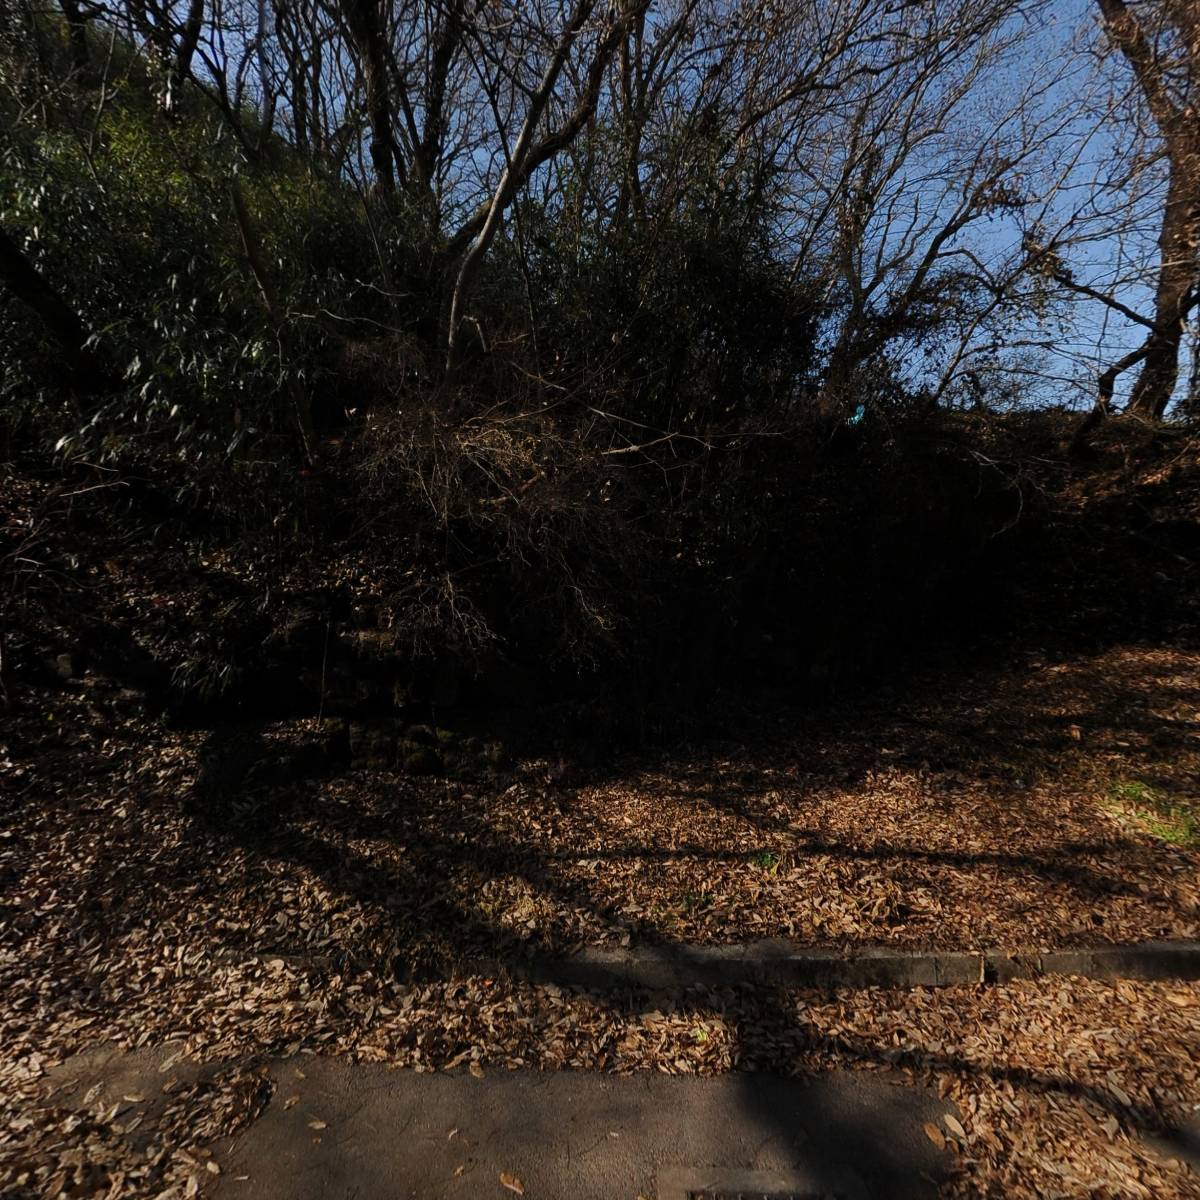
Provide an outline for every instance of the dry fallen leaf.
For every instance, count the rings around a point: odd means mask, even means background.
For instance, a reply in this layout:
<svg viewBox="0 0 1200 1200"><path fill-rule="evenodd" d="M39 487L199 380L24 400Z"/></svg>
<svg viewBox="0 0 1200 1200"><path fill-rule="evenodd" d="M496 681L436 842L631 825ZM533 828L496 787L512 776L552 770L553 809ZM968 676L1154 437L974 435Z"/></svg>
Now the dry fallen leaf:
<svg viewBox="0 0 1200 1200"><path fill-rule="evenodd" d="M484 1078L485 1074L484 1070L480 1064L476 1061L472 1061L469 1067L469 1073L474 1077L478 1079Z"/></svg>
<svg viewBox="0 0 1200 1200"><path fill-rule="evenodd" d="M315 1119L308 1122L309 1127L315 1130L323 1130L327 1128L327 1124L324 1120Z"/></svg>
<svg viewBox="0 0 1200 1200"><path fill-rule="evenodd" d="M499 1177L499 1181L503 1187L519 1195L524 1195L524 1186L520 1178L510 1173L502 1172Z"/></svg>
<svg viewBox="0 0 1200 1200"><path fill-rule="evenodd" d="M933 1123L926 1123L923 1127L925 1133L928 1138L939 1150L945 1148L946 1139L940 1130Z"/></svg>
<svg viewBox="0 0 1200 1200"><path fill-rule="evenodd" d="M88 786L87 805L18 810L19 838L0 830L0 876L16 865L30 920L16 929L29 954L0 957L0 993L18 989L21 1016L8 1004L0 1037L0 1088L40 1070L28 1048L36 1042L62 1055L121 1038L162 1055L185 1028L201 1061L236 1060L281 1037L289 1072L298 1055L319 1052L433 1072L486 1044L488 1072L522 1064L533 1069L730 1071L740 1062L739 1031L800 1071L868 1061L889 1074L911 1058L929 1062L971 1141L953 1196L1031 1200L1090 1187L1095 1194L1193 1200L1195 1177L1141 1154L1136 1115L1127 1111L1129 1132L1095 1114L1120 1110L1109 1084L1143 1110L1178 1125L1199 1105L1200 990L1195 983L1129 981L1121 998L1112 984L1059 978L930 993L786 994L789 1013L813 1029L800 1050L761 993L717 988L650 1017L598 998L476 975L456 984L394 985L366 965L393 961L391 905L411 906L392 866L427 829L497 840L517 859L531 838L548 841L565 895L578 883L585 899L562 905L556 887L517 885L489 866L482 890L499 924L535 913L548 942L612 945L629 923L698 943L770 934L854 945L903 929L902 944L933 935L948 946L1030 939L1052 946L1084 930L1118 941L1200 935L1195 853L1111 834L1090 776L1073 778L1074 764L1121 774L1155 767L1182 781L1200 754L1200 737L1176 718L1153 717L1161 748L1139 736L1135 753L1105 761L1125 718L1092 717L1157 688L1173 706L1200 669L1200 656L1142 650L1108 654L1075 672L1079 697L1011 688L932 698L911 732L880 730L874 717L833 740L822 717L812 751L779 755L781 796L751 820L701 800L729 771L720 763L665 761L662 780L619 780L545 812L536 794L423 797L413 783L387 835L358 842L385 884L378 895L356 876L352 908L333 886L343 869L331 859L324 884L286 853L293 825L302 850L311 836L375 830L388 783L339 780L280 829L282 857L270 871L178 819L179 775L141 778L123 766L116 788ZM146 1118L140 1130L166 1173L145 1190L149 1159L126 1152L120 1114L112 1119L112 1162L91 1128L59 1129L35 1110L6 1127L29 1143L17 1152L38 1171L38 1194L66 1192L80 1160L113 1178L127 1170L123 1195L181 1195L192 1172L211 1184L198 1142L237 1114L225 1091L167 1084L172 1115L164 1127ZM600 845L627 827L656 848L693 840L715 856L705 869L648 855L609 870ZM280 913L297 952L285 973L266 970L239 951L234 962L210 963L212 945L235 925L234 942L272 946ZM791 822L805 809L771 884L731 863L760 852L764 823ZM92 935L70 916L93 898L107 904L106 879L121 880L122 903L104 910L114 936ZM457 900L479 885L479 871L451 850L438 867ZM81 1026L71 996L98 977L112 987ZM969 748L952 732L969 711L996 744ZM1039 739L1069 711L1088 731L1088 748L1063 736ZM452 945L459 927L432 916L421 936ZM328 965L348 956L364 966L354 985ZM757 770L765 750L746 747L730 770ZM1105 673L1125 655L1129 681L1109 688ZM123 736L111 746L115 762L143 753ZM944 1151L963 1146L939 1119L933 1128ZM162 733L146 730L144 757L157 763ZM1009 762L1024 761L1031 740L1022 787L1009 787ZM1064 880L1113 879L1112 896ZM176 750L180 772L194 774L195 747ZM875 755L881 737L901 744L889 762ZM835 854L805 846L819 827ZM888 872L879 874L876 849L890 843ZM147 800L117 809L121 789ZM700 1022L710 1035L701 1048L691 1033ZM180 922L180 893L196 918ZM712 903L681 899L700 887ZM951 1075L954 1061L978 1068ZM1135 705L1147 724L1155 708Z"/></svg>
<svg viewBox="0 0 1200 1200"><path fill-rule="evenodd" d="M966 1132L962 1124L957 1118L950 1114L946 1114L943 1119L946 1125L957 1138L966 1141Z"/></svg>

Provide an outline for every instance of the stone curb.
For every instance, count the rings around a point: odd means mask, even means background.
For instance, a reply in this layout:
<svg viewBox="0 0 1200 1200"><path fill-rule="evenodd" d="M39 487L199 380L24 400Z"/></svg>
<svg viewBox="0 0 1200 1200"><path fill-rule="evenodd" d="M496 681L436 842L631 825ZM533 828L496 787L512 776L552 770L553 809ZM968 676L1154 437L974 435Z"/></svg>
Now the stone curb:
<svg viewBox="0 0 1200 1200"><path fill-rule="evenodd" d="M745 983L821 988L904 987L934 987L1002 982L1053 975L1072 975L1095 979L1184 980L1200 979L1200 941L1162 941L1056 950L908 951L877 948L855 951L800 949L772 941L725 946L647 946L630 949L590 948L560 959L534 959L524 963L491 961L460 964L456 974L504 975L529 982L604 990L620 987L666 990Z"/></svg>

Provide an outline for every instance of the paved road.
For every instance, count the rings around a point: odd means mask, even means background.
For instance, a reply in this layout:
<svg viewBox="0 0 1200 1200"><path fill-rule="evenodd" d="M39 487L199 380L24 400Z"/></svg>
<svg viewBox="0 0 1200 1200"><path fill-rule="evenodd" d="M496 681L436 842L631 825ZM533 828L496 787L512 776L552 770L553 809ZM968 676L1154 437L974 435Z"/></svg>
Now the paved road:
<svg viewBox="0 0 1200 1200"><path fill-rule="evenodd" d="M429 1075L304 1056L271 1062L275 1091L266 1110L230 1144L215 1147L223 1169L214 1191L218 1200L459 1200L516 1195L501 1182L502 1174L530 1200L688 1200L689 1194L780 1194L853 1200L906 1200L935 1194L934 1181L949 1167L949 1154L936 1149L921 1127L952 1111L931 1092L868 1073L836 1072L805 1081L742 1073L707 1079L646 1074L619 1077L596 1074L490 1070L480 1079L464 1071ZM115 1095L132 1090L157 1091L164 1077L160 1068L171 1047L126 1054L95 1055L61 1069L60 1080L80 1095L98 1081ZM205 1071L179 1062L170 1072L187 1077Z"/></svg>
<svg viewBox="0 0 1200 1200"><path fill-rule="evenodd" d="M947 1165L921 1130L925 1121L940 1121L945 1107L927 1091L892 1085L861 1073L825 1076L808 1084L750 1074L707 1079L646 1075L619 1077L575 1073L489 1072L483 1080L464 1074L419 1075L329 1060L276 1063L277 1090L271 1106L235 1145L217 1195L267 1200L399 1200L403 1197L458 1198L514 1195L501 1185L501 1173L518 1178L528 1200L685 1200L679 1169L754 1168L780 1185L805 1195L896 1199L932 1195L929 1179Z"/></svg>

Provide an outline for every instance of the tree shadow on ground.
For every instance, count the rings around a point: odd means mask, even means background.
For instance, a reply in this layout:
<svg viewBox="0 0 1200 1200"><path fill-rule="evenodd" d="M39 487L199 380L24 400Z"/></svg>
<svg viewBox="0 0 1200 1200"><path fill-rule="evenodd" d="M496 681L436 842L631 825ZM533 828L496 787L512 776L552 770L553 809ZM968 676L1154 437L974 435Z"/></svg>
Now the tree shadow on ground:
<svg viewBox="0 0 1200 1200"><path fill-rule="evenodd" d="M460 961L481 954L514 967L531 955L558 953L569 941L562 929L513 927L474 901L490 881L514 877L535 894L579 911L614 935L624 928L620 911L567 872L577 851L559 846L556 837L517 839L509 827L493 827L487 808L459 800L390 812L368 805L358 793L333 797L305 770L297 771L269 745L265 726L232 726L210 732L198 757L199 779L184 800L200 845L241 855L249 878L267 891L283 879L316 881L328 894L354 905L362 921L331 948L314 951L289 928L213 933L232 954L296 954L334 972L371 971L403 977L444 978ZM952 1054L935 1055L820 1033L798 1021L794 997L762 990L732 1007L741 1064L762 1071L786 1071L815 1057L826 1061L983 1077L1087 1101L1137 1132L1163 1132L1160 1115L1059 1076L993 1064L985 1067ZM1109 881L1086 863L1077 871L1065 853L1091 854L1091 842L1068 843L1037 857L1014 851L976 852L878 844L867 847L808 836L808 851L825 856L935 863L962 870L989 868L1020 877L1039 876L1091 898L1127 894L1120 881ZM745 866L747 851L694 844L656 845L634 827L625 843L600 854L605 873L631 860L643 860L660 871L679 861ZM597 1001L616 1013L643 1004L615 973ZM212 864L184 843L172 870L181 882ZM764 1129L781 1128L783 1117L749 1087L745 1099ZM695 995L680 1002L700 1019L714 1011L710 999ZM1151 853L1146 847L1114 837L1110 845L1116 852ZM372 849L381 842L405 849L381 858ZM1181 679L1174 691L1191 705L1193 688ZM700 803L717 807L722 790L711 787ZM876 746L879 769L890 770L891 757ZM746 804L756 804L753 782L744 782ZM553 797L545 803L547 815L560 806ZM846 1133L870 1141L870 1129ZM463 886L448 886L457 873Z"/></svg>
<svg viewBox="0 0 1200 1200"><path fill-rule="evenodd" d="M685 786L708 786L713 801L770 829L779 826L763 811L762 794L812 769L826 782L854 788L883 770L970 771L985 778L1028 786L1056 768L1055 757L1091 749L1120 749L1146 771L1171 767L1174 752L1190 750L1200 729L1200 673L1195 672L1195 657L1170 648L1136 647L1093 656L1062 660L1047 656L1023 654L1019 660L982 670L962 667L917 680L899 694L892 691L821 711L789 705L759 714L709 744L698 743L670 756L672 777ZM660 749L611 758L608 768L592 768L588 776L593 783L616 777L656 776ZM1191 762L1188 777L1196 779L1197 763Z"/></svg>
<svg viewBox="0 0 1200 1200"><path fill-rule="evenodd" d="M411 960L421 973L471 956L520 960L586 943L721 936L718 919L686 911L708 878L735 891L764 855L799 873L797 888L831 880L843 890L882 871L896 895L974 878L995 904L1020 889L1022 906L1066 902L1086 917L1071 940L1103 930L1106 903L1139 903L1149 887L1161 887L1158 919L1187 921L1182 900L1169 899L1181 852L1125 833L1092 808L1052 798L1060 773L1094 757L1143 779L1164 774L1180 789L1200 762L1195 738L1200 687L1186 660L1166 652L1145 651L1081 664L1049 662L910 696L901 707L844 712L795 732L788 713L754 745L686 748L663 762L613 764L573 792L535 791L502 810L461 790L364 775L334 794L294 763L313 747L294 746L282 762L266 745L263 725L214 728L205 739L188 810L203 832L249 858L299 867L365 911L392 964ZM860 810L864 826L837 824L844 795L898 780L908 789L901 820L873 827L871 801ZM620 768L623 789L641 789L643 823L604 822L606 791ZM839 944L896 944L887 923L865 923L860 933L835 936ZM688 829L706 809L726 822L693 837ZM650 890L656 899L629 916L630 889ZM959 937L986 938L986 912ZM391 788L400 794L394 804L379 801Z"/></svg>
<svg viewBox="0 0 1200 1200"><path fill-rule="evenodd" d="M339 806L331 813L314 789L299 784L247 793L213 781L237 772L235 760L254 766L244 730L237 730L232 744L218 734L209 739L203 758L208 764L188 808L202 835L246 855L253 870L275 863L319 879L324 889L363 910L373 929L366 960L385 946L387 962L373 962L374 968L421 975L476 957L502 963L561 953L580 939L618 941L633 934L653 940L672 937L670 926L633 922L622 914L621 890L594 886L595 873L605 879L622 863L656 874L679 866L747 870L752 853L694 845L667 847L639 843L585 852L597 871L582 878L575 872L581 850L534 843L519 844L488 826L485 813L453 805L424 814L421 822ZM1002 876L1042 881L1093 905L1115 897L1137 895L1135 886L1073 859L1094 853L1092 844L1061 844L1045 854L937 851L911 847L843 845L800 830L794 855L814 854L860 866L894 863L899 866L898 887L914 864L957 871L998 870ZM530 926L503 922L507 912L519 915L523 906L546 905ZM498 910L489 912L481 900L498 880L507 890ZM290 930L274 927L262 953L284 951ZM352 937L339 946L348 955L359 953Z"/></svg>

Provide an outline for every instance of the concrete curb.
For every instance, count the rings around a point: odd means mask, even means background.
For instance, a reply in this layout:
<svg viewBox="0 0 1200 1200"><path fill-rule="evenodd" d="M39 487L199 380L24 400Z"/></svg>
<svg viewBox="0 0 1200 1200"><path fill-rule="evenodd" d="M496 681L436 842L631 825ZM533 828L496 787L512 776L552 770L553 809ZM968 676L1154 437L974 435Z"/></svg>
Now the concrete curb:
<svg viewBox="0 0 1200 1200"><path fill-rule="evenodd" d="M559 959L533 959L524 963L493 961L460 964L456 974L504 975L529 982L603 990L620 987L666 990L747 983L803 987L934 987L1002 982L1053 975L1072 975L1095 979L1184 980L1200 979L1200 941L1164 941L1055 950L908 951L880 948L846 951L796 948L779 940L724 946L645 946L628 949L590 948Z"/></svg>

